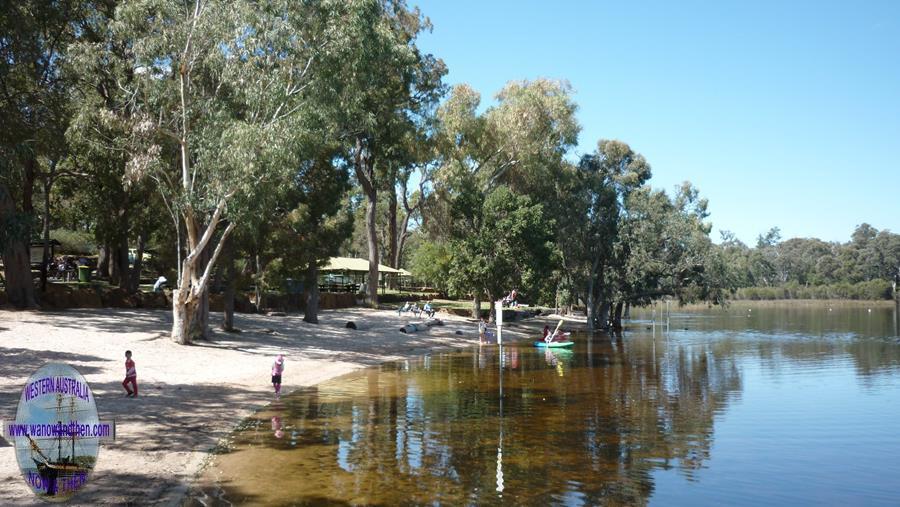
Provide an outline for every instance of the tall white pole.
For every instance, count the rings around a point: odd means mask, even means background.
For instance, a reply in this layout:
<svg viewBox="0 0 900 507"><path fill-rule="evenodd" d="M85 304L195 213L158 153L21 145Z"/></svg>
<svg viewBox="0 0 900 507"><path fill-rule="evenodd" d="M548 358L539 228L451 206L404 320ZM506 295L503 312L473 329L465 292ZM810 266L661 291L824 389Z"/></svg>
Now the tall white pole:
<svg viewBox="0 0 900 507"><path fill-rule="evenodd" d="M495 318L497 329L497 341L498 345L502 344L502 335L503 317L503 313L502 300L495 302L496 314L496 318Z"/></svg>
<svg viewBox="0 0 900 507"><path fill-rule="evenodd" d="M503 430L503 350L501 344L498 351L499 361L499 425L500 423L497 456L496 481L496 489L501 499L504 489L504 477L502 467ZM499 342L500 331L502 320L502 316L498 321L498 344ZM502 306L498 306L498 313L502 313Z"/></svg>

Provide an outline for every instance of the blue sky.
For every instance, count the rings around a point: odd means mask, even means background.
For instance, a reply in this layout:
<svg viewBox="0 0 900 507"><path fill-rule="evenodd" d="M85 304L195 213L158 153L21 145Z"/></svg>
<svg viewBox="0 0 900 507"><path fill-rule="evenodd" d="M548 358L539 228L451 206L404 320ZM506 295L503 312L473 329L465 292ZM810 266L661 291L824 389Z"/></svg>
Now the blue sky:
<svg viewBox="0 0 900 507"><path fill-rule="evenodd" d="M777 225L785 237L812 237L845 242L856 225L865 221L879 229L900 229L900 2L640 1L636 2L408 0L432 20L434 31L420 36L419 47L444 59L449 68L448 83L469 82L488 101L508 80L544 77L569 80L574 89L582 131L577 154L591 152L600 138L621 139L646 156L653 168L652 186L671 190L684 179L693 182L709 200L714 241L719 239L718 229L730 230L752 245L757 235Z"/></svg>

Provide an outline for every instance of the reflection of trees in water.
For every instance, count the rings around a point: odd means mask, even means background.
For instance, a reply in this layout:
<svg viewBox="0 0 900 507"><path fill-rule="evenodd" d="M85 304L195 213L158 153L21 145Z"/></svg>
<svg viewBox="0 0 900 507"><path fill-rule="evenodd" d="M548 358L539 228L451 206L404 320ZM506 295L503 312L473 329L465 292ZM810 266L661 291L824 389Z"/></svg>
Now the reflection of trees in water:
<svg viewBox="0 0 900 507"><path fill-rule="evenodd" d="M900 345L892 338L862 338L828 337L823 338L798 335L780 335L782 336L732 333L718 338L709 344L716 356L747 356L760 359L762 368L770 373L779 374L781 370L799 367L813 369L829 370L849 356L855 366L857 374L864 378L885 373L893 373L900 365Z"/></svg>
<svg viewBox="0 0 900 507"><path fill-rule="evenodd" d="M403 363L371 369L345 383L321 386L316 392L286 400L285 429L299 431L298 442L287 456L279 456L281 469L303 470L303 480L286 482L294 500L315 497L381 503L490 503L497 500L497 445L502 425L504 499L538 505L564 502L643 504L653 492L653 470L676 468L690 478L709 456L715 415L742 385L732 356L719 357L710 348L666 348L664 342L644 340L625 342L599 339L591 344L593 354L558 353L555 366L548 364L544 353L521 350L504 349L504 418L499 418L499 355L494 347L481 360L460 354L433 358L429 363L409 364L410 372L403 372ZM270 453L288 448L286 440L272 440ZM238 452L222 459L247 459Z"/></svg>
<svg viewBox="0 0 900 507"><path fill-rule="evenodd" d="M867 378L900 366L900 346L887 338L855 338L833 334L835 329L866 325L855 336L866 336L882 324L859 315L838 315L830 324L808 311L791 311L723 319L692 319L668 339L632 333L627 340L598 337L589 342L590 355L579 349L573 352L504 348L503 419L499 418L499 350L484 346L471 355L441 354L419 360L386 365L337 382L326 383L306 395L286 398L285 431L297 432L296 445L270 437L255 466L265 469L279 450L279 469L302 475L302 480L287 482L284 501L300 502L303 498L386 504L408 503L489 504L497 502L498 448L501 427L503 432L503 500L515 503L645 504L654 491L653 472L672 469L692 481L710 457L715 419L743 390L740 364L749 361L776 375L792 367L827 370L851 358L860 377ZM818 329L827 336L790 331L797 326ZM249 460L239 452L224 458Z"/></svg>
<svg viewBox="0 0 900 507"><path fill-rule="evenodd" d="M830 302L810 306L789 304L771 307L754 307L750 313L740 302L735 302L726 313L719 309L693 314L681 314L673 317L673 328L685 327L694 332L715 333L717 339L712 341L718 351L736 354L750 354L763 359L763 366L771 370L800 364L804 366L817 365L827 366L847 353L852 357L859 375L866 377L900 367L900 346L894 338L897 334L895 308L875 307L870 310L864 305L839 306Z"/></svg>
<svg viewBox="0 0 900 507"><path fill-rule="evenodd" d="M788 304L769 307L750 306L738 301L733 303L727 311L719 308L698 312L672 314L671 329L683 329L709 331L728 331L751 332L766 335L795 335L809 337L819 337L848 335L879 338L893 336L893 308L882 306L868 308L865 304L859 305L842 306L834 303L824 303L812 305Z"/></svg>

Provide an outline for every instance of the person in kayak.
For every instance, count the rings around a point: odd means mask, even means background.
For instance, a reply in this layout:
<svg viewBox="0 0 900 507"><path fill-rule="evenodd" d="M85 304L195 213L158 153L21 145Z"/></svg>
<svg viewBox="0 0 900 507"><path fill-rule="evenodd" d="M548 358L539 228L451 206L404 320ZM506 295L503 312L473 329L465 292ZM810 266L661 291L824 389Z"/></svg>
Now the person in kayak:
<svg viewBox="0 0 900 507"><path fill-rule="evenodd" d="M545 325L544 332L544 340L546 343L566 341L566 333L561 332L557 326L556 330L551 333L548 325Z"/></svg>

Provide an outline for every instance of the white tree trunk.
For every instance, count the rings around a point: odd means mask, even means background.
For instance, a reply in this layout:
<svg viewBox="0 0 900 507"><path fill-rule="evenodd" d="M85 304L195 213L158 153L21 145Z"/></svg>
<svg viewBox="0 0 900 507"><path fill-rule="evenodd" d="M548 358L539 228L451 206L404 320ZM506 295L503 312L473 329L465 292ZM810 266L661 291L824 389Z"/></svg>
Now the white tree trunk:
<svg viewBox="0 0 900 507"><path fill-rule="evenodd" d="M175 289L173 292L173 316L172 339L179 344L186 345L191 343L190 330L191 322L195 312L196 305L188 303L181 289Z"/></svg>

